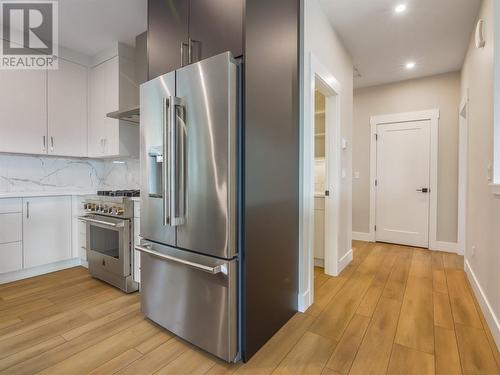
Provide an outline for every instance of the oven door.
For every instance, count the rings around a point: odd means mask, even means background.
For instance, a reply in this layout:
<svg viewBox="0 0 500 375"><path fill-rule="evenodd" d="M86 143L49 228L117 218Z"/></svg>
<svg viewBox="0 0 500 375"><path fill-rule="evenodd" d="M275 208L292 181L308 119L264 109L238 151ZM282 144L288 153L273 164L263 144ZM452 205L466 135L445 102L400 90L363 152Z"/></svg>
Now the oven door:
<svg viewBox="0 0 500 375"><path fill-rule="evenodd" d="M103 268L108 271L120 276L129 276L131 271L130 252L130 221L125 219L119 219L96 215L87 215L79 218L86 223L86 239L87 257L89 264L89 268L94 267L99 269Z"/></svg>

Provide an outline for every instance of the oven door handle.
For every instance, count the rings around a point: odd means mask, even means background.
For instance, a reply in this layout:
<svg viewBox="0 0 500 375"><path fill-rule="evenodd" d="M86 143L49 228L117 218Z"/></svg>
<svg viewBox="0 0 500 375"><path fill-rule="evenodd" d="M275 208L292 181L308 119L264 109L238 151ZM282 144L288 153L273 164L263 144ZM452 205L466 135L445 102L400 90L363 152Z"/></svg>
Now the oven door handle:
<svg viewBox="0 0 500 375"><path fill-rule="evenodd" d="M117 223L113 223L101 220L93 219L88 217L82 216L84 217L79 217L79 220L86 222L98 224L107 226L115 228L122 227L124 227L124 223L123 222Z"/></svg>
<svg viewBox="0 0 500 375"><path fill-rule="evenodd" d="M135 250L152 256L160 259L169 261L185 265L195 269L209 273L214 275L220 273L227 274L227 265L220 265L212 267L197 263L175 257L164 254L153 250L149 248L144 246L136 245Z"/></svg>

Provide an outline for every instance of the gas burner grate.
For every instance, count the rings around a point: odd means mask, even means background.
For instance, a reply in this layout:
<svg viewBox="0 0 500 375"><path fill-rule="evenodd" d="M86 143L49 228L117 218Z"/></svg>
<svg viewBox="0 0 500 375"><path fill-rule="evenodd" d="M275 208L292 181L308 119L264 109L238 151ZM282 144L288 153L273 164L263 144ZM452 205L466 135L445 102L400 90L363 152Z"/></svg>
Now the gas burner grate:
<svg viewBox="0 0 500 375"><path fill-rule="evenodd" d="M98 191L97 194L99 196L120 197L139 197L140 195L140 190L108 190L104 191Z"/></svg>

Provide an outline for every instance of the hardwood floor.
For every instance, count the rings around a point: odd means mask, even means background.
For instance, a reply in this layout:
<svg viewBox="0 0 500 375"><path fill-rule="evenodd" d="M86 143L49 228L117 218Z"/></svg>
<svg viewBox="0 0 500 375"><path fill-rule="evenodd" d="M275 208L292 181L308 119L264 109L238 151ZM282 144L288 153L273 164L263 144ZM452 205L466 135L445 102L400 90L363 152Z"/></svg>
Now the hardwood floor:
<svg viewBox="0 0 500 375"><path fill-rule="evenodd" d="M463 259L457 255L389 245L354 242L354 260L338 278L327 277L320 268L315 269L315 304L304 314L297 314L246 364L228 365L182 341L145 319L140 312L139 294L127 295L90 277L86 269L80 267L0 286L0 374L178 374L324 374L328 375L367 374L500 374L500 358L463 270Z"/></svg>

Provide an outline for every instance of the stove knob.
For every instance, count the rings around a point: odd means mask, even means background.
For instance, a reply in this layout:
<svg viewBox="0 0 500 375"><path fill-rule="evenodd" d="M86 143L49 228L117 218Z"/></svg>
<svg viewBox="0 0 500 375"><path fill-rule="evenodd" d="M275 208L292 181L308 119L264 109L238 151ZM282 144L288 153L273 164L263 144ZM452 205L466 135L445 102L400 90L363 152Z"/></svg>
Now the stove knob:
<svg viewBox="0 0 500 375"><path fill-rule="evenodd" d="M106 206L105 204L102 208L102 212L104 213L108 213L109 211L107 204Z"/></svg>
<svg viewBox="0 0 500 375"><path fill-rule="evenodd" d="M117 215L123 215L124 213L124 209L122 208L118 208L117 211Z"/></svg>
<svg viewBox="0 0 500 375"><path fill-rule="evenodd" d="M97 209L97 208L96 204L91 204L90 210L92 211L96 211Z"/></svg>

